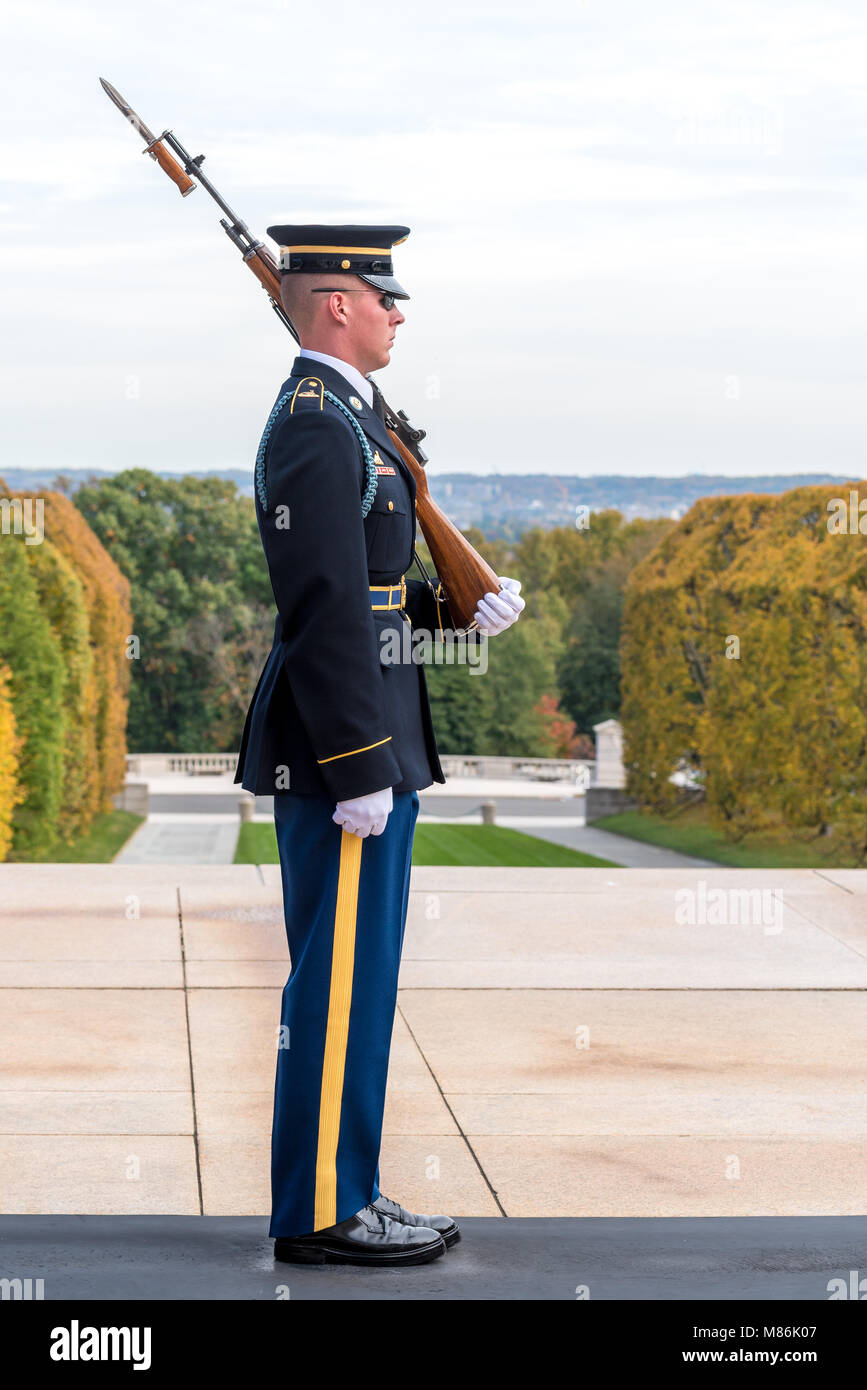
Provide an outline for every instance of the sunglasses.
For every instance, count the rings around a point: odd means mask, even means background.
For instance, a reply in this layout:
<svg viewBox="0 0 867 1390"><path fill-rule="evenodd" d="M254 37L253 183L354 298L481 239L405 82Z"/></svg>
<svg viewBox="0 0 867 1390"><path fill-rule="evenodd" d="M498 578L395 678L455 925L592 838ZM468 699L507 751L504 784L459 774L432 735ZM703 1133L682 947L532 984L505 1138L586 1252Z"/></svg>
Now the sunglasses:
<svg viewBox="0 0 867 1390"><path fill-rule="evenodd" d="M377 290L344 289L343 287L319 287L321 288L312 289L310 293L330 293L337 292L346 293L377 294L379 297L379 302L386 311L390 311L393 307L396 301L394 295L387 293L380 294Z"/></svg>

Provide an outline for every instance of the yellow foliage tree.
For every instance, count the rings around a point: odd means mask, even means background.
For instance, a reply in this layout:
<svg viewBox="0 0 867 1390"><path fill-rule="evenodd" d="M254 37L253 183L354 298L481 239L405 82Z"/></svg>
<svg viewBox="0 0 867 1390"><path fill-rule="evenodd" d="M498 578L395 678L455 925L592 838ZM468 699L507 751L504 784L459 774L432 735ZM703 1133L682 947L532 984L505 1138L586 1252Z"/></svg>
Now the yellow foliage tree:
<svg viewBox="0 0 867 1390"><path fill-rule="evenodd" d="M95 769L86 804L104 812L112 809L112 795L124 785L126 766L126 728L129 699L130 667L125 648L133 627L129 582L71 501L60 492L48 491L27 494L44 501L45 535L71 567L80 586L87 619L92 658L88 671L81 669L80 706L83 716L92 721L95 747Z"/></svg>
<svg viewBox="0 0 867 1390"><path fill-rule="evenodd" d="M867 493L861 484L864 513L858 511L858 484L800 488L781 495L702 499L631 575L626 598L621 646L624 736L630 789L646 806L665 811L680 795L668 777L679 762L703 770L711 819L733 839L755 830L779 827L802 839L829 833L859 861L867 858L867 511ZM845 524L836 524L841 498L846 500Z"/></svg>
<svg viewBox="0 0 867 1390"><path fill-rule="evenodd" d="M0 664L0 862L4 861L12 841L12 821L14 808L23 798L24 793L18 779L18 757L22 742L17 733L10 688L10 673L8 667Z"/></svg>
<svg viewBox="0 0 867 1390"><path fill-rule="evenodd" d="M111 795L123 785L125 773L125 737L130 673L126 646L132 625L129 583L70 500L56 492L11 493L0 478L0 501L4 520L0 541L0 663L8 672L8 688L4 692L13 724L4 713L0 740L0 858L45 858L59 838L68 843L87 830L98 811L112 809ZM7 786L12 762L16 790L13 800Z"/></svg>

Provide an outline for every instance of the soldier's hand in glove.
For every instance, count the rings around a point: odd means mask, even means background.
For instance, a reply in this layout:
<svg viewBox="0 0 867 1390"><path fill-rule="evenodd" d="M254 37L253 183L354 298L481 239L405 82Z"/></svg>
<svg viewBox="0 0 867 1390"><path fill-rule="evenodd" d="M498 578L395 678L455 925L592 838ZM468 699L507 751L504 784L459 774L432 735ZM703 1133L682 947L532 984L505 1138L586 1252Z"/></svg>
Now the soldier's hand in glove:
<svg viewBox="0 0 867 1390"><path fill-rule="evenodd" d="M514 623L525 606L525 600L520 597L521 582L512 578L500 576L498 580L501 587L499 594L489 592L479 601L474 617L478 625L479 632L486 636L495 635L503 631Z"/></svg>
<svg viewBox="0 0 867 1390"><path fill-rule="evenodd" d="M379 791L354 798L338 802L332 818L334 822L348 831L364 838L370 835L381 835L385 829L388 816L393 808L392 788L388 787Z"/></svg>

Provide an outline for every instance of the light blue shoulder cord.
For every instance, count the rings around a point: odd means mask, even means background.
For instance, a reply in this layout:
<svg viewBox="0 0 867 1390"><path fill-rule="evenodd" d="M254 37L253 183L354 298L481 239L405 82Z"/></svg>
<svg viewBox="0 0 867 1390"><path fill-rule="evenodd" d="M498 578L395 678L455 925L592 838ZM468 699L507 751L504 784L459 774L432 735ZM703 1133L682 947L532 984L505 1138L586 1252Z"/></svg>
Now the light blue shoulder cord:
<svg viewBox="0 0 867 1390"><path fill-rule="evenodd" d="M323 395L336 406L350 422L358 437L361 445L366 467L366 486L362 499L362 519L368 514L377 491L378 477L369 443L359 422L339 398L326 388ZM255 486L263 512L267 513L268 507L265 472L266 456L270 435L280 410L295 395L295 390L284 394L276 403L269 416L258 448L255 467Z"/></svg>

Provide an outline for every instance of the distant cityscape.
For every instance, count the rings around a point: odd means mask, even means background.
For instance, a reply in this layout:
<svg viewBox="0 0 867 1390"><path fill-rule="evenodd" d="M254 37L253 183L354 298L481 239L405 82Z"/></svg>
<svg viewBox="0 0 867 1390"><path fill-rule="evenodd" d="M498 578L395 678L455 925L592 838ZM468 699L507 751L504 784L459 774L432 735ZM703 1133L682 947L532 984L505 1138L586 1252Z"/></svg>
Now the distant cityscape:
<svg viewBox="0 0 867 1390"><path fill-rule="evenodd" d="M516 539L523 531L536 525L544 529L574 525L578 508L586 507L592 512L616 508L626 519L667 517L678 520L701 497L754 493L777 494L802 486L844 483L853 481L844 475L812 474L737 476L691 474L678 477L616 475L573 475L441 473L429 475L431 495L460 530L476 526L489 538ZM85 483L112 476L111 470L31 470L0 467L0 476L13 491L49 487L60 477L69 496ZM245 468L192 474L197 478L210 477L233 481L241 494L253 498L252 471ZM179 478L183 473L153 469L160 478Z"/></svg>

